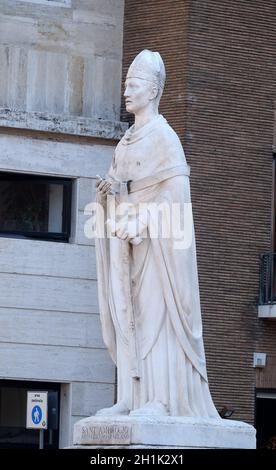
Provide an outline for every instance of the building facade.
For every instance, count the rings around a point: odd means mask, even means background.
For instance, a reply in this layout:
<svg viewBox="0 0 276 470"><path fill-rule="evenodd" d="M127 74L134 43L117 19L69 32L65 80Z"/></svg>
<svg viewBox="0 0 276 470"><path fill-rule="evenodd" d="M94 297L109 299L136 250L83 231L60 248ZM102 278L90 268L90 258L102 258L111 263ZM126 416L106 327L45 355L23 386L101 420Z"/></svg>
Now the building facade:
<svg viewBox="0 0 276 470"><path fill-rule="evenodd" d="M125 10L124 45L124 73L131 58L142 48L159 50L167 66L167 86L161 104L161 111L178 133L182 141L191 170L191 185L197 244L199 275L206 354L210 386L217 408L222 411L225 407L234 411L233 417L256 425L260 438L276 435L275 421L276 415L276 340L274 268L275 234L275 166L272 159L276 148L273 144L276 68L273 44L275 35L275 2L258 0L236 2L191 0L183 1L157 0L141 1L127 0ZM260 267L260 258L266 253L263 259ZM127 119L123 111L122 118Z"/></svg>
<svg viewBox="0 0 276 470"><path fill-rule="evenodd" d="M38 431L25 431L26 390L46 390L57 399L51 408L56 417L45 437L45 446L69 446L74 422L84 416L94 414L96 410L114 402L115 370L102 341L97 297L94 240L85 235L85 224L92 215L84 209L94 198L95 175L106 173L117 141L128 125L120 123L121 68L124 2L101 0L0 0L0 7L0 231L0 358L0 446L38 446Z"/></svg>

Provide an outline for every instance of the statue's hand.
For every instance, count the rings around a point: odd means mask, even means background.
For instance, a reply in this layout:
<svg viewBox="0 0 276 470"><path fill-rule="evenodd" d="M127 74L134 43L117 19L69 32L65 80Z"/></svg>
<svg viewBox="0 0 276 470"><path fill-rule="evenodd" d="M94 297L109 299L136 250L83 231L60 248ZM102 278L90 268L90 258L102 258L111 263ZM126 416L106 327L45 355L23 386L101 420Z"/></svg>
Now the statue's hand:
<svg viewBox="0 0 276 470"><path fill-rule="evenodd" d="M118 223L116 223L116 226L115 233L117 237L123 240L130 241L140 238L146 227L146 225L142 220L138 219L133 219L135 220L122 220Z"/></svg>
<svg viewBox="0 0 276 470"><path fill-rule="evenodd" d="M109 193L110 195L111 183L98 175L95 176L97 176L97 180L95 185L97 194L97 198L101 201L99 202L105 202L106 198L106 197Z"/></svg>

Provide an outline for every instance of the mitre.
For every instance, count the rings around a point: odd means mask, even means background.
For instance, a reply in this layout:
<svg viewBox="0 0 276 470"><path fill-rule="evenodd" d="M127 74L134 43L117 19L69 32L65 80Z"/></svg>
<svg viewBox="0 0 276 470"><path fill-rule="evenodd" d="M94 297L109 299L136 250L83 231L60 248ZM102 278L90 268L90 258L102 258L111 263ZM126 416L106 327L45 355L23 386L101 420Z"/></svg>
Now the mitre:
<svg viewBox="0 0 276 470"><path fill-rule="evenodd" d="M159 53L155 52L145 49L138 54L133 61L128 69L127 78L138 78L146 80L157 84L159 88L163 89L165 82L165 67L162 59Z"/></svg>

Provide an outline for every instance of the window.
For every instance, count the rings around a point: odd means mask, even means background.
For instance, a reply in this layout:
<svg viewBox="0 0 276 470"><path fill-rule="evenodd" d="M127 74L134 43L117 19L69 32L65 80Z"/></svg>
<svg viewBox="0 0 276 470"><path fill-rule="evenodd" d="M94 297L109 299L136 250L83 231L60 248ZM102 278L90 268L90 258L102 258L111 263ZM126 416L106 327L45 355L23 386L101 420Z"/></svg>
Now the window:
<svg viewBox="0 0 276 470"><path fill-rule="evenodd" d="M6 236L36 238L44 240L69 241L71 220L71 204L72 180L68 179L55 178L23 174L5 173L0 173L0 236Z"/></svg>
<svg viewBox="0 0 276 470"><path fill-rule="evenodd" d="M274 390L259 389L256 394L256 406L255 425L257 432L257 448L270 449L276 449L276 394Z"/></svg>
<svg viewBox="0 0 276 470"><path fill-rule="evenodd" d="M47 382L32 382L7 380L0 380L0 449L39 449L39 432L35 429L26 429L26 417L27 391L48 391L48 429L44 431L43 441L45 449L57 449L59 446L59 427L60 393L60 384Z"/></svg>

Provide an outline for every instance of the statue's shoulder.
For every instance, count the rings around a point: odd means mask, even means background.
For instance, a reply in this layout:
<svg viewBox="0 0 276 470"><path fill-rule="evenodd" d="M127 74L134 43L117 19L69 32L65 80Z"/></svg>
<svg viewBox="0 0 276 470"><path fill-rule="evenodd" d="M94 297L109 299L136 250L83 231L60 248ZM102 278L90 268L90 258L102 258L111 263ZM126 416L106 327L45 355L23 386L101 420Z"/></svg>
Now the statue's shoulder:
<svg viewBox="0 0 276 470"><path fill-rule="evenodd" d="M162 115L162 119L160 119L159 124L156 128L156 136L158 139L160 143L166 147L172 148L173 147L183 151L182 145L180 140L176 132L175 131L163 116Z"/></svg>

